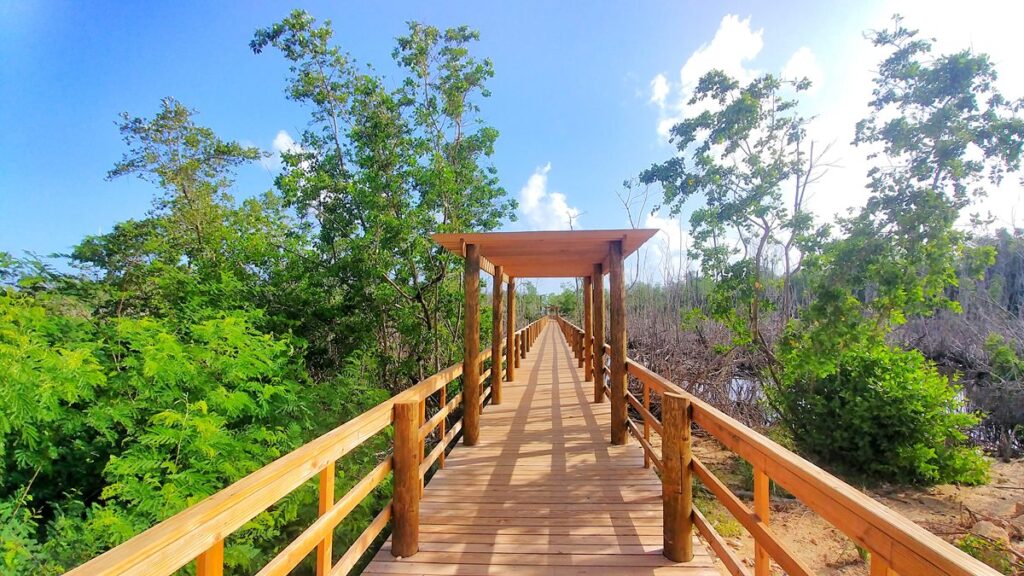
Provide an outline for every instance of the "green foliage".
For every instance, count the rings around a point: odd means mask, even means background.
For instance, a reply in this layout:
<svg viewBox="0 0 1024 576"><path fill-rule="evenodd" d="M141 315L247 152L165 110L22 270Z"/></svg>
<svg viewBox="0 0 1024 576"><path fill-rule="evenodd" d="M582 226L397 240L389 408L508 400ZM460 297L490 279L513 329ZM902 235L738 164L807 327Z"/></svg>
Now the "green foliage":
<svg viewBox="0 0 1024 576"><path fill-rule="evenodd" d="M708 299L708 315L730 328L734 345L752 349L773 372L775 358L764 332L763 317L777 307L789 315L791 306L791 274L799 270L799 262L790 262L791 252L813 250L827 229L814 230L814 223L802 204L809 183L814 177L817 158L813 143L806 143L806 120L797 111L797 101L783 97L787 88L799 93L811 85L806 79L783 80L768 74L743 84L716 69L702 77L688 104L704 106L705 110L673 126L670 136L680 154L641 173L643 183L660 183L671 214L678 214L692 197L704 201L690 215L693 240L690 250L691 257L700 259L703 274L716 281ZM783 275L772 274L770 259L775 252L784 254ZM792 200L784 198L783 187L794 186ZM778 302L767 296L771 289L784 295Z"/></svg>
<svg viewBox="0 0 1024 576"><path fill-rule="evenodd" d="M403 75L397 88L371 69L361 69L348 54L334 44L330 21L320 24L310 15L298 9L281 21L256 32L249 46L257 53L275 47L291 66L287 97L313 108L311 122L297 150L283 154L284 169L275 182L287 206L295 211L313 239L315 254L303 279L314 290L335 295L326 301L344 303L343 310L328 309L301 319L297 330L310 342L321 342L341 331L355 332L361 340L374 339L381 380L403 386L445 366L460 354L459 310L461 306L461 263L430 240L430 233L494 229L503 218L514 219L515 202L507 200L492 166L487 165L498 133L481 120L478 100L489 95L485 83L494 75L490 60L474 58L469 50L479 34L465 27L443 30L410 22L407 35L399 37L392 57ZM329 350L316 350L318 357L333 353ZM312 318L328 318L314 325Z"/></svg>
<svg viewBox="0 0 1024 576"><path fill-rule="evenodd" d="M978 422L978 416L966 413L958 392L919 352L902 350L888 345L879 337L862 337L837 349L829 342L819 345L794 329L780 346L780 358L785 368L780 386L766 390L799 449L834 469L856 476L902 483L933 483L952 482L976 484L987 481L987 463L978 450L968 445L964 430Z"/></svg>
<svg viewBox="0 0 1024 576"><path fill-rule="evenodd" d="M956 543L958 548L1003 574L1015 574L1020 567L1013 552L1004 542L993 540L972 534L967 534Z"/></svg>
<svg viewBox="0 0 1024 576"><path fill-rule="evenodd" d="M869 170L871 194L863 210L840 222L844 237L830 242L806 260L807 278L815 297L798 322L789 326L779 354L784 369L769 397L800 447L838 469L878 479L928 483L950 481L973 483L984 481L986 465L978 453L966 446L965 430L979 421L976 416L964 414L955 389L918 352L899 350L884 341L891 329L911 316L928 316L938 309L958 310L957 303L949 299L947 289L957 284L957 260L972 262L971 269L979 272L993 258L990 250L968 252L956 222L971 196L980 195L982 180L997 182L1005 172L1019 169L1024 123L1015 116L1021 104L1008 102L992 86L996 74L987 57L964 52L925 60L932 45L904 27L896 16L894 29L875 32L873 43L890 51L879 67L870 115L858 124L855 143L878 145L887 159Z"/></svg>
<svg viewBox="0 0 1024 576"><path fill-rule="evenodd" d="M470 54L478 34L464 26L444 31L414 23L397 43L394 58L403 75L398 86L369 69L361 70L333 43L329 22L319 27L308 14L298 12L254 35L252 49L277 48L293 67L287 95L312 109L310 126L297 149L285 153L276 192L233 199L234 171L267 155L254 148L224 140L196 121L196 112L171 98L164 99L152 118L123 114L118 125L127 149L107 177L135 176L155 186L153 207L144 218L118 223L110 233L84 238L69 257L75 274L59 273L38 258L18 259L0 252L0 486L4 574L58 574L118 544L375 405L461 355L461 261L432 244L430 232L493 229L514 210L489 163L498 133L483 123L478 104L493 73L491 63ZM315 482L309 482L231 535L225 553L228 569L251 574L316 516ZM339 496L375 467L391 445L389 430L367 441L336 464ZM386 482L334 530L337 549L349 547L391 495Z"/></svg>
<svg viewBox="0 0 1024 576"><path fill-rule="evenodd" d="M990 333L985 342L985 350L989 357L989 364L994 375L1001 379L1015 381L1024 379L1024 361L1018 355L1017 351L1000 334Z"/></svg>

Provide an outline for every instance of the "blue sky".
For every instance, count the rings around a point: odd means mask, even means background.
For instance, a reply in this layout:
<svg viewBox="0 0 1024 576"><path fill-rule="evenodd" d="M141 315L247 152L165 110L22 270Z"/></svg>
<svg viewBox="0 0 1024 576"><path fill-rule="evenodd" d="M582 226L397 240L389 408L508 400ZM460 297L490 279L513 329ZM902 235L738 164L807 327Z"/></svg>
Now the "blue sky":
<svg viewBox="0 0 1024 576"><path fill-rule="evenodd" d="M109 231L115 222L145 214L153 192L147 183L128 179L106 182L103 176L124 150L114 123L120 112L151 116L163 96L172 96L199 110L199 120L225 138L249 142L268 150L302 131L309 111L284 98L286 66L277 54L252 55L247 45L255 29L280 20L294 5L335 24L336 41L362 63L370 63L397 82L389 52L409 19L444 27L468 23L482 34L476 53L494 60L493 96L483 103L483 116L501 132L494 161L506 190L524 203L519 219L509 230L565 227L570 213L581 228L627 227L629 223L616 194L624 179L673 154L661 133L681 113L691 79L713 66L741 76L784 71L811 76L818 88L803 101L807 113L820 116L812 133L824 142L835 142L836 167L820 185L812 205L823 219L863 199L863 158L846 145L868 95L874 56L861 34L899 10L915 26L954 49L971 45L996 57L1008 96L1024 96L1024 72L1017 63L1014 25L1022 14L1017 2L973 1L971 14L962 11L960 3L868 2L533 2L345 2L23 2L0 0L0 251L46 253L67 251L85 235ZM240 198L272 188L273 168L255 165L241 173L235 193ZM674 246L686 238L685 225L660 215L642 217L640 224L661 227ZM1002 218L1012 219L1020 194L1017 183L1001 191L991 205Z"/></svg>

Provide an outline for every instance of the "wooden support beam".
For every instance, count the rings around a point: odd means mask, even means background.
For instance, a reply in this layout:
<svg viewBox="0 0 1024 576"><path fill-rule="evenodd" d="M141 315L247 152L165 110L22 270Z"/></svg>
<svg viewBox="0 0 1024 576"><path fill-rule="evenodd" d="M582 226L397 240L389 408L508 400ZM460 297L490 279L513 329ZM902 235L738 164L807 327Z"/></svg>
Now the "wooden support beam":
<svg viewBox="0 0 1024 576"><path fill-rule="evenodd" d="M594 362L594 403L600 403L604 401L604 379L605 375L604 358L605 334L605 312L603 266L596 263L593 268L592 280L593 326L594 342L593 346Z"/></svg>
<svg viewBox="0 0 1024 576"><path fill-rule="evenodd" d="M506 381L512 381L515 377L515 369L518 365L515 346L516 305L515 278L510 278L508 282L508 300L506 324Z"/></svg>
<svg viewBox="0 0 1024 576"><path fill-rule="evenodd" d="M611 380L610 384L611 406L611 442L615 445L623 445L627 442L626 411L626 389L627 385L626 364L626 334L624 265L621 241L609 242L609 268L610 298Z"/></svg>
<svg viewBox="0 0 1024 576"><path fill-rule="evenodd" d="M418 549L420 498L419 451L419 409L418 402L400 402L394 405L393 490L392 510L393 518L391 555L403 558L414 555Z"/></svg>
<svg viewBox="0 0 1024 576"><path fill-rule="evenodd" d="M584 381L589 382L593 380L593 374L594 370L593 361L593 345L592 341L593 335L592 288L592 278L588 276L584 278L583 292L584 310L583 320L584 318Z"/></svg>
<svg viewBox="0 0 1024 576"><path fill-rule="evenodd" d="M503 277L502 266L495 266L494 283L492 294L492 319L491 358L491 402L496 405L501 404L502 392L502 324L503 284L499 279Z"/></svg>
<svg viewBox="0 0 1024 576"><path fill-rule="evenodd" d="M480 412L479 401L481 393L480 372L477 362L480 348L480 325L479 312L480 296L479 292L480 268L480 256L478 246L467 243L464 276L464 351L463 362L464 418L463 439L465 445L470 446L477 444L479 437Z"/></svg>
<svg viewBox="0 0 1024 576"><path fill-rule="evenodd" d="M663 515L663 555L674 562L689 562L693 559L692 536L692 493L691 466L690 401L679 394L669 393L663 396L662 403L663 428L664 432L662 451Z"/></svg>

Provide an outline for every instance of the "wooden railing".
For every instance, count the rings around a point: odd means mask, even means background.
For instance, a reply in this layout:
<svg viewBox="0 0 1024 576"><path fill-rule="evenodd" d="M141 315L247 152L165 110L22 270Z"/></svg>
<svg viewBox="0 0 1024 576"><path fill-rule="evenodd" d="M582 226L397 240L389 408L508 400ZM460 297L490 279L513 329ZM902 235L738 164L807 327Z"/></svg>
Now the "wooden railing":
<svg viewBox="0 0 1024 576"><path fill-rule="evenodd" d="M813 574L808 566L789 550L769 526L769 480L773 481L870 553L870 572L872 576L943 574L948 575L998 575L996 571L818 467L725 414L634 361L626 359L626 373L638 381L642 390L640 399L627 388L623 398L642 425L628 417L626 424L630 433L644 448L646 465L654 464L664 482L664 519L666 555L670 546L688 546L691 525L696 527L732 575L748 575L748 570L689 498L694 475L751 535L755 543L754 572L757 576L769 574L772 559L789 575ZM690 428L694 423L753 467L753 509L740 499L690 451ZM585 353L583 330L559 316L558 322L577 359ZM652 394L660 397L661 420L651 410ZM651 431L661 436L660 450L651 441ZM599 382L613 402L617 401L607 383ZM606 351L610 358L610 348L602 342L592 343Z"/></svg>
<svg viewBox="0 0 1024 576"><path fill-rule="evenodd" d="M448 385L464 374L462 361L428 378L187 509L69 572L69 576L136 575L167 576L194 560L198 576L221 576L224 567L224 539L315 476L319 478L319 517L258 572L258 576L286 575L316 549L316 575L347 575L387 526L392 526L393 553L405 556L415 552L418 545L418 508L424 480L434 463L443 468L445 455L462 428L462 419L449 423L462 402L461 392L448 399ZM334 500L335 462L393 424L394 428L393 452L340 498ZM337 562L332 562L332 543L334 531L353 509L391 474L393 478L393 497ZM547 318L543 318L516 332L513 341L517 362L531 347ZM504 371L500 357L491 368L481 372L480 381L485 384L492 369ZM476 365L482 368L493 352L490 348L478 354ZM426 439L436 433L437 441L429 453L425 453ZM492 394L489 385L480 396L481 407ZM427 405L436 409L427 419Z"/></svg>

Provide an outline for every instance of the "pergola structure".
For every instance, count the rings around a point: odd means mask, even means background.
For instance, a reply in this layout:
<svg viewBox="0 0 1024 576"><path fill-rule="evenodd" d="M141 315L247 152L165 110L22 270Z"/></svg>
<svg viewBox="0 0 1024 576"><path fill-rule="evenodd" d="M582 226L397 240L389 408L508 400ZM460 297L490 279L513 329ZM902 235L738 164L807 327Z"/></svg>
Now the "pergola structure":
<svg viewBox="0 0 1024 576"><path fill-rule="evenodd" d="M492 308L492 361L497 368L491 370L492 403L501 404L502 286L508 285L508 302L504 335L506 354L505 381L512 381L515 377L516 360L521 355L515 335L515 282L517 278L545 278L574 277L583 278L584 304L583 324L585 348L582 358L585 380L594 382L594 402L603 402L605 327L604 276L608 274L610 302L608 313L611 356L610 370L611 412L612 416L611 443L619 445L627 442L626 413L626 336L624 260L658 232L654 229L623 229L526 232L463 233L433 234L433 239L447 250L465 258L464 280L465 302L463 389L465 406L463 436L465 445L475 445L479 438L481 381L476 363L480 350L479 330L480 270L494 276Z"/></svg>

